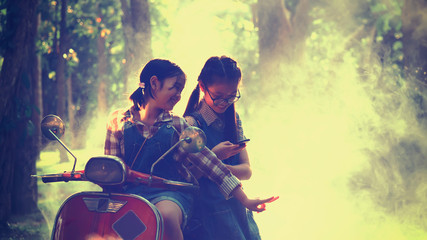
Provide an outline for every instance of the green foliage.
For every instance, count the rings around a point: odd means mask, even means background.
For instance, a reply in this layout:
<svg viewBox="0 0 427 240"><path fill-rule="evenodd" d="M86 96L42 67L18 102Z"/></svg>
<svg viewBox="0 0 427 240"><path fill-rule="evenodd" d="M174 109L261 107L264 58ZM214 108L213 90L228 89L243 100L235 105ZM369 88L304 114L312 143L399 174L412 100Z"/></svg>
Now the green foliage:
<svg viewBox="0 0 427 240"><path fill-rule="evenodd" d="M374 139L379 143L363 146L370 167L352 176L353 185L357 190L355 196L366 194L375 205L391 216L395 216L401 222L415 225L426 230L426 210L425 206L426 186L425 175L427 168L424 132L426 127L418 124L419 118L417 114L423 101L423 96L415 96L409 79L403 77L403 63L402 23L401 18L403 1L393 0L357 1L359 10L351 12L353 16L344 16L339 21L330 18L329 12L325 6L313 8L310 15L313 19L310 35L306 40L306 56L309 66L315 65L316 72L312 74L317 83L326 78L325 85L329 89L333 88L334 78L338 73L340 64L348 60L357 72L346 71L345 78L339 80L347 83L349 79L357 78L357 86L364 86L364 91L370 98L369 102L380 122L377 126L371 121L363 122L355 134L367 134L369 139ZM316 85L314 93L319 92L319 87ZM309 95L315 97L315 93Z"/></svg>
<svg viewBox="0 0 427 240"><path fill-rule="evenodd" d="M244 11L238 12L234 14L231 26L233 27L232 30L235 34L237 36L234 40L234 46L232 50L232 55L236 57L242 69L244 83L249 85L255 81L259 80L258 61L259 54L258 53L258 33L255 28L253 24L253 20L251 12L248 6L248 11Z"/></svg>
<svg viewBox="0 0 427 240"><path fill-rule="evenodd" d="M376 16L377 36L382 36L386 34L390 31L400 32L402 24L400 17L401 15L401 10L403 5L403 1L397 0L389 0L387 1L373 1L371 4L370 9L373 16Z"/></svg>
<svg viewBox="0 0 427 240"><path fill-rule="evenodd" d="M97 61L98 63L97 40L98 36L103 36L105 39L105 45L107 60L107 68L108 72L105 73L106 81L108 86L114 85L117 80L121 78L122 74L121 61L124 55L124 44L121 26L120 2L111 0L102 1L88 0L82 1L68 1L66 21L67 23L67 32L66 51L63 56L66 60L66 78L71 77L72 81L73 95L72 103L67 103L75 106L76 112L78 118L85 118L87 113L92 112L96 109L97 103L96 95L98 84L98 78ZM55 81L55 74L57 59L57 53L59 41L60 1L42 1L40 8L41 20L37 44L38 50L43 56L42 61L43 72L44 100L45 104L44 108L46 112L55 112L55 95L56 89L52 87ZM122 89L115 88L115 92L108 88L110 91L106 94L113 100L119 96Z"/></svg>
<svg viewBox="0 0 427 240"><path fill-rule="evenodd" d="M167 42L171 34L171 30L170 25L167 18L167 1L154 1L152 0L149 2L150 6L150 12L152 31L152 42ZM164 49L161 50L166 53L170 51L170 50L169 46L164 46ZM164 53L160 53L161 56Z"/></svg>
<svg viewBox="0 0 427 240"><path fill-rule="evenodd" d="M0 3L0 56L4 56L3 55L3 51L5 47L5 38L3 30L6 23L6 16L7 12L5 0L1 0ZM1 57L0 60L0 67L2 66L3 58L4 57Z"/></svg>
<svg viewBox="0 0 427 240"><path fill-rule="evenodd" d="M50 238L51 231L46 223L45 217L38 211L31 214L21 215L13 215L8 223L9 223L10 231L7 233L0 233L0 239L19 240L29 239L36 240L45 240Z"/></svg>
<svg viewBox="0 0 427 240"><path fill-rule="evenodd" d="M376 41L380 44L389 48L390 50L390 61L392 62L393 68L402 70L403 62L403 46L401 40L403 34L401 30L402 26L401 14L404 1L398 0L373 0L370 4L370 17L374 18L376 29Z"/></svg>
<svg viewBox="0 0 427 240"><path fill-rule="evenodd" d="M232 10L226 8L223 10L218 12L216 16L220 19L221 26L220 24L221 31L228 39L231 43L231 47L230 52L232 57L237 60L242 71L243 77L243 85L249 86L259 79L258 64L258 33L254 23L252 8L253 1L247 0L245 1L237 1L234 9ZM247 95L253 95L250 88L245 89Z"/></svg>

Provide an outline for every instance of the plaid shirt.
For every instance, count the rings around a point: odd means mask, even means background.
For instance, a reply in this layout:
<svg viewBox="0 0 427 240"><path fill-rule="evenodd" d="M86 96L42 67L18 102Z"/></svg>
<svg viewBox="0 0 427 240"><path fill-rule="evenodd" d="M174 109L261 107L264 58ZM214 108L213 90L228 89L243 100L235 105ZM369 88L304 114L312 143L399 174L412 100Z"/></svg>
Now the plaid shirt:
<svg viewBox="0 0 427 240"><path fill-rule="evenodd" d="M198 111L208 126L212 126L211 125L219 131L223 131L225 126L224 122L206 102L203 98L199 104L197 108L197 113ZM242 123L239 116L237 112L236 113L236 120L237 126L236 124L237 132L237 141L240 141L246 139L243 132ZM200 127L196 121L192 116L186 116L185 119L187 121L189 125L193 126Z"/></svg>
<svg viewBox="0 0 427 240"><path fill-rule="evenodd" d="M105 143L104 152L107 155L113 155L123 159L124 157L124 123L128 121L137 126L137 128L144 137L149 138L155 134L162 125L166 124L170 124L180 133L187 127L189 126L185 119L174 115L171 113L166 111L160 114L152 126L148 126L141 122L138 115L132 106L129 110L117 110L112 113L107 124L107 134ZM229 197L231 192L238 186L240 186L240 182L235 176L231 174L230 170L217 158L215 154L205 147L200 153L188 153L179 147L176 155L174 155L175 160L179 161L185 165L191 163L203 172L205 176L209 177L214 182L218 185L220 190L224 196Z"/></svg>

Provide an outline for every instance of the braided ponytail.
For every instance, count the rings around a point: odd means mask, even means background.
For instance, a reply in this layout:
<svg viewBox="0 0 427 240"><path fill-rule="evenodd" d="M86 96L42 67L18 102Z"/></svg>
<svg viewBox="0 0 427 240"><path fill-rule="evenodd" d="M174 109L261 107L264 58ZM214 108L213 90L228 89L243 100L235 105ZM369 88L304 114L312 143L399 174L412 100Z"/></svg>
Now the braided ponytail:
<svg viewBox="0 0 427 240"><path fill-rule="evenodd" d="M190 97L186 108L183 117L188 116L192 113L196 111L199 103L200 95L200 88L198 83L197 85L193 91Z"/></svg>

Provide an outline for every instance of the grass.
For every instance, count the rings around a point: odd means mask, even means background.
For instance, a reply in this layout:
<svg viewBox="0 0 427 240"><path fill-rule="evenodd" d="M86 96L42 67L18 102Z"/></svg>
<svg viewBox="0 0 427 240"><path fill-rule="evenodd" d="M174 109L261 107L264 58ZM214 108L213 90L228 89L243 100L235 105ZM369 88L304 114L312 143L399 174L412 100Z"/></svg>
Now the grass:
<svg viewBox="0 0 427 240"><path fill-rule="evenodd" d="M50 231L43 216L40 211L35 213L23 216L12 216L9 222L9 230L3 231L0 235L0 239L9 240L25 240L29 239L36 240L50 239Z"/></svg>

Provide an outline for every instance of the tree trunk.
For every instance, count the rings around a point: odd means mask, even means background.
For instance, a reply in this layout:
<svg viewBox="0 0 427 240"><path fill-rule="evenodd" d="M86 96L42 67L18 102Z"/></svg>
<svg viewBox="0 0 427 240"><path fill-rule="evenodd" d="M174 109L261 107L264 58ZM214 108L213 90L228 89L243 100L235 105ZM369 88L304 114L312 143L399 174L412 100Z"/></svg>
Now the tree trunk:
<svg viewBox="0 0 427 240"><path fill-rule="evenodd" d="M56 114L58 115L63 119L65 119L66 113L66 81L65 76L66 62L64 56L66 54L67 44L68 46L67 33L66 15L67 5L67 0L61 0L61 15L60 28L59 51L57 57L56 81L57 87L57 110ZM68 155L65 149L59 146L60 158L60 162L68 162Z"/></svg>
<svg viewBox="0 0 427 240"><path fill-rule="evenodd" d="M126 61L125 66L125 88L128 93L133 92L137 87L140 71L145 64L152 58L151 37L151 24L148 0L130 0L130 4L128 4L128 0L121 0L121 5L123 13L122 19L122 23L125 41L125 57Z"/></svg>
<svg viewBox="0 0 427 240"><path fill-rule="evenodd" d="M413 77L419 81L425 87L427 87L427 33L425 30L425 26L427 26L427 18L424 16L427 11L427 2L424 0L405 0L402 12L403 52L404 50L404 65L407 72L406 72L409 77Z"/></svg>
<svg viewBox="0 0 427 240"><path fill-rule="evenodd" d="M425 30L425 26L427 26L427 20L426 16L427 8L427 2L424 0L405 0L402 12L402 30L403 36L402 40L404 57L403 61L405 74L406 78L409 82L414 84L415 97L419 110L417 115L420 120L422 120L424 126L427 126L427 106L426 102L427 94L427 33Z"/></svg>
<svg viewBox="0 0 427 240"><path fill-rule="evenodd" d="M97 40L98 66L98 106L97 110L99 117L106 115L108 110L107 107L106 86L107 88L106 82L107 62L107 58L105 52L105 42L106 34L101 32L98 36Z"/></svg>
<svg viewBox="0 0 427 240"><path fill-rule="evenodd" d="M66 24L66 17L67 1L63 0L61 2L61 13L60 30L59 49L57 57L56 79L57 89L57 113L61 118L65 118L66 102L66 94L65 65L66 63L64 58L64 54L66 54L66 39L67 35Z"/></svg>
<svg viewBox="0 0 427 240"><path fill-rule="evenodd" d="M37 53L36 54L34 50L33 61L31 62L35 63L32 65L33 71L33 79L34 99L33 101L36 108L33 112L32 121L35 127L35 138L37 149L40 149L42 144L42 136L40 123L41 123L43 116L43 103L42 80L42 76L41 53ZM37 19L36 26L37 24L37 30L41 20L41 14L38 14ZM37 32L34 32L35 36L36 36Z"/></svg>
<svg viewBox="0 0 427 240"><path fill-rule="evenodd" d="M283 58L289 58L286 53L287 46L290 42L290 37L292 29L287 10L285 8L283 0L263 0L258 2L258 16L259 38L259 61L262 72L269 72L277 68L276 64Z"/></svg>
<svg viewBox="0 0 427 240"><path fill-rule="evenodd" d="M283 0L260 0L257 4L257 22L259 30L259 57L260 75L261 79L266 79L277 82L275 78L282 76L286 72L285 68L292 64L298 64L303 54L304 48L303 48L309 25L311 21L309 15L310 5L308 0L300 0L293 15L286 8ZM263 89L259 92L266 92L270 86L267 84L262 84L259 89Z"/></svg>
<svg viewBox="0 0 427 240"><path fill-rule="evenodd" d="M32 113L34 109L33 101L31 64L29 60L35 53L28 53L35 50L35 39L37 23L36 9L38 4L38 0L15 0L7 2L7 8L6 25L4 29L8 48L4 52L4 60L0 75L0 95L3 99L0 103L0 223L2 227L7 227L7 222L12 213L28 213L37 209L37 189L36 180L29 176L35 173L35 163L38 152L34 135L34 126L31 121Z"/></svg>
<svg viewBox="0 0 427 240"><path fill-rule="evenodd" d="M69 119L68 134L70 137L71 148L73 149L74 148L78 145L77 144L75 136L75 108L72 102L72 81L71 77L72 76L68 77L66 83L68 108L68 115Z"/></svg>
<svg viewBox="0 0 427 240"><path fill-rule="evenodd" d="M292 49L291 58L290 60L293 62L298 63L303 61L303 56L305 48L305 41L308 35L308 30L311 25L312 20L309 15L311 7L311 4L309 0L300 0L297 6L294 14L291 20L293 32L292 31L291 46L288 48Z"/></svg>

